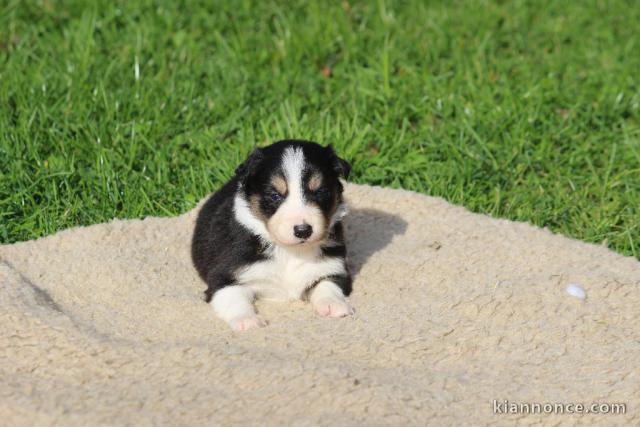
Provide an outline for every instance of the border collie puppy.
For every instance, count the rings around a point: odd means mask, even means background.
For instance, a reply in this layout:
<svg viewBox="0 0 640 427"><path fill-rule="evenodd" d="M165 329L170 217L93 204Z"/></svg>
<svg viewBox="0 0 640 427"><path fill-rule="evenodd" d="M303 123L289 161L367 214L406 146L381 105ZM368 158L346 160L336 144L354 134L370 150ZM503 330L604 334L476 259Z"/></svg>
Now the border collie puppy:
<svg viewBox="0 0 640 427"><path fill-rule="evenodd" d="M354 313L347 299L352 289L352 281L345 262L346 251L341 220L346 213L346 207L342 197L343 187L339 179L348 177L350 164L338 157L331 146L324 147L314 142L295 140L283 140L264 148L257 148L236 171L234 177L208 199L199 212L192 241L192 260L200 276L206 283L205 300L211 304L216 314L236 330L245 330L266 325L255 312L252 301L257 298L281 300L301 299L310 301L316 312L324 317L342 317Z"/></svg>

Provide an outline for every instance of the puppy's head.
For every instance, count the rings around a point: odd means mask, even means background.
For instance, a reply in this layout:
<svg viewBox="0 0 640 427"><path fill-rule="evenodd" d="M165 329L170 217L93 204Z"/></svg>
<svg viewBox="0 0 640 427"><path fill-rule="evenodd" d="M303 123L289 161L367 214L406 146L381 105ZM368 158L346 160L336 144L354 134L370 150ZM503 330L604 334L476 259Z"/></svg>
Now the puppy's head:
<svg viewBox="0 0 640 427"><path fill-rule="evenodd" d="M293 246L310 244L320 242L326 237L331 225L343 215L342 186L340 179L348 176L351 166L344 160L338 157L331 146L323 147L313 142L290 140L285 140L264 148L255 150L250 156L235 172L241 184L239 191L247 205L252 219L263 223L271 241L284 246Z"/></svg>

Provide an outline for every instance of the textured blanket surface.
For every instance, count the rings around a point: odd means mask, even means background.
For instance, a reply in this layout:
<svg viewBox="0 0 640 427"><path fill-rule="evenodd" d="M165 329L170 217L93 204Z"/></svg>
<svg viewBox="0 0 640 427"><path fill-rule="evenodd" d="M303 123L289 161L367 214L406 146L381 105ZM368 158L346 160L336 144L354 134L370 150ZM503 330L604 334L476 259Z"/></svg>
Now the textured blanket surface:
<svg viewBox="0 0 640 427"><path fill-rule="evenodd" d="M302 302L257 302L258 311L269 323L268 327L234 334L202 300L203 286L189 259L189 244L197 208L179 217L124 220L66 230L39 240L0 246L0 425L368 425L482 424L520 421L524 424L593 423L640 424L640 262L600 247L572 240L532 226L474 214L439 199L404 191L349 185L346 194L352 209L346 221L349 263L356 279L351 300L357 311L352 318L325 320L314 315L310 306ZM625 415L495 414L495 400L522 403L626 403ZM588 295L584 301L565 292L568 283L578 284Z"/></svg>

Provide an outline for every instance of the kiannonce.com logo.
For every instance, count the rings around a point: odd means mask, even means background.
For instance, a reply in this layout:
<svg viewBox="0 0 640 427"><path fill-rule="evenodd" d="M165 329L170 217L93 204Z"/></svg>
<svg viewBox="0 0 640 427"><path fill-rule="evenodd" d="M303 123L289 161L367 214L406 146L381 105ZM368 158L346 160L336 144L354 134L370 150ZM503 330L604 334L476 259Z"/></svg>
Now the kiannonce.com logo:
<svg viewBox="0 0 640 427"><path fill-rule="evenodd" d="M626 403L600 403L596 402L590 403L559 403L517 402L513 402L506 400L497 400L493 399L493 413L496 414L626 414Z"/></svg>

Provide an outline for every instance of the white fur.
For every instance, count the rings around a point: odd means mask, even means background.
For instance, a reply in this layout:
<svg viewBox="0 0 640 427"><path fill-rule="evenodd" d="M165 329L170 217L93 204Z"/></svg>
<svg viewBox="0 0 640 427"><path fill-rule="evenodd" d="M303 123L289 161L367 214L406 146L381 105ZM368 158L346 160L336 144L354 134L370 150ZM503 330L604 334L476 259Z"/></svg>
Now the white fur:
<svg viewBox="0 0 640 427"><path fill-rule="evenodd" d="M336 223L340 221L349 213L349 209L347 204L343 202L337 207L337 208L331 219L329 228L332 228Z"/></svg>
<svg viewBox="0 0 640 427"><path fill-rule="evenodd" d="M239 190L234 199L234 214L237 221L254 234L261 238L263 242L270 243L272 242L267 229L264 223L253 215L251 211L248 203Z"/></svg>
<svg viewBox="0 0 640 427"><path fill-rule="evenodd" d="M282 159L282 167L287 183L290 197L296 199L299 203L303 203L302 188L302 174L305 164L304 154L301 148L288 147L284 152Z"/></svg>
<svg viewBox="0 0 640 427"><path fill-rule="evenodd" d="M232 286L228 286L216 291L211 301L211 305L218 316L224 320L235 330L244 330L264 326L265 322L256 314L253 305L254 293L250 288L243 286L236 285Z"/></svg>
<svg viewBox="0 0 640 427"><path fill-rule="evenodd" d="M338 258L323 258L320 249L317 245L313 247L297 248L289 248L278 246L273 246L270 259L252 264L237 275L238 282L249 287L255 294L262 298L274 300L290 300L301 299L305 292L315 281L324 276L346 273L344 261Z"/></svg>
<svg viewBox="0 0 640 427"><path fill-rule="evenodd" d="M316 312L323 317L329 317L333 318L342 317L353 314L354 310L340 288L334 283L328 280L323 280L315 286L313 290L311 291L309 299Z"/></svg>
<svg viewBox="0 0 640 427"><path fill-rule="evenodd" d="M265 326L265 321L257 315L253 306L253 300L257 297L273 300L291 300L302 299L306 292L319 278L336 274L344 274L346 270L343 260L338 258L322 258L320 247L317 245L303 249L272 246L270 259L249 265L237 275L238 284L225 287L215 292L211 304L217 315L228 323L232 329L239 331ZM353 309L339 287L329 280L322 280L309 292L309 300L318 314L325 317L341 317L353 314Z"/></svg>

